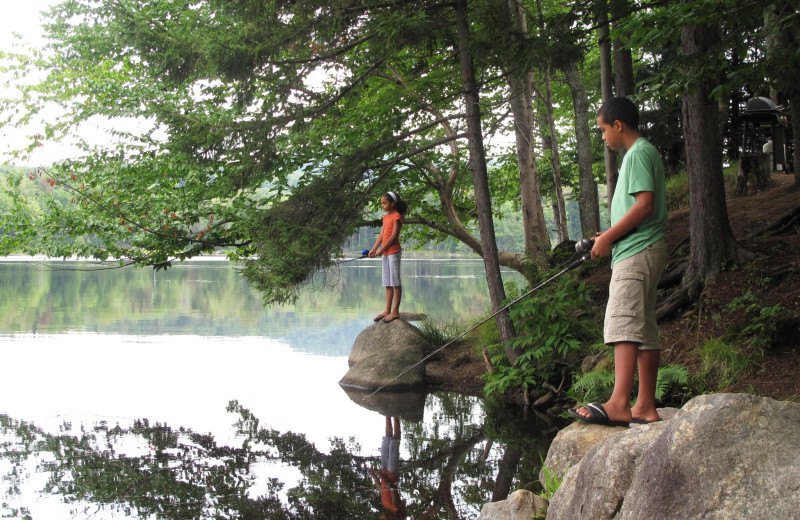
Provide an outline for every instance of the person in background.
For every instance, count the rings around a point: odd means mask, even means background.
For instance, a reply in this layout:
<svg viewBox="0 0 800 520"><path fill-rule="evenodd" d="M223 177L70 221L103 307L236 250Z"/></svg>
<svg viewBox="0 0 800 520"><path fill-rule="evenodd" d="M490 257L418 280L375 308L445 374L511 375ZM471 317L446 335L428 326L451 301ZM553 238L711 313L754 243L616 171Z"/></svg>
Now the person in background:
<svg viewBox="0 0 800 520"><path fill-rule="evenodd" d="M371 258L382 256L382 281L385 288L386 304L384 311L374 318L375 323L381 320L387 323L399 317L399 309L402 293L400 271L402 248L399 241L399 234L403 224L403 218L408 206L407 202L403 200L394 192L387 192L381 196L381 207L386 213L383 217L381 230L374 245L367 255Z"/></svg>

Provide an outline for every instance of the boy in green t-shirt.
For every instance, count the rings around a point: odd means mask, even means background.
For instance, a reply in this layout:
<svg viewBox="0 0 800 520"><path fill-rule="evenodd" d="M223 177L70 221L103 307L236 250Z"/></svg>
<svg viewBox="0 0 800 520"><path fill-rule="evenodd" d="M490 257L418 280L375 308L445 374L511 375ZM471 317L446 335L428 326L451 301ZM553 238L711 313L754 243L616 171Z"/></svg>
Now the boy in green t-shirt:
<svg viewBox="0 0 800 520"><path fill-rule="evenodd" d="M626 150L611 205L611 228L597 235L591 253L592 258L612 255L612 271L604 327L604 342L614 346L615 368L615 384L611 398L605 403L591 403L569 410L570 414L586 422L616 426L628 426L630 422L647 423L660 420L655 404L655 391L660 355L660 347L655 314L657 286L666 262L666 247L664 236L667 214L663 163L655 147L644 138L638 130L639 117L637 107L628 98L618 97L606 101L598 111L597 123L607 146L613 150ZM639 374L638 398L631 409L630 402L634 374L638 364Z"/></svg>

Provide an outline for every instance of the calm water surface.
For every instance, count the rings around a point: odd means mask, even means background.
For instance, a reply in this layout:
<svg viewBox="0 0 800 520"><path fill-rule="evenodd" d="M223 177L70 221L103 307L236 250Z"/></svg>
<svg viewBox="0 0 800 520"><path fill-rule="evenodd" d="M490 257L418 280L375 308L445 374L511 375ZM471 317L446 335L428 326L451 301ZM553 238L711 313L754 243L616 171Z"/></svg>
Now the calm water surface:
<svg viewBox="0 0 800 520"><path fill-rule="evenodd" d="M266 308L228 262L212 260L183 263L165 272L127 269L97 271L88 263L8 261L0 262L0 421L2 444L0 464L0 516L27 518L378 518L387 513L371 471L380 468L380 450L386 419L347 395L337 384L347 370L347 356L356 337L383 306L379 261L361 259L320 275L294 305ZM391 518L476 518L481 505L511 481L516 486L534 481L549 439L544 425L515 411L456 394L396 395L412 412L400 418L399 514ZM481 261L466 260L403 260L403 311L423 313L435 319L473 321L490 306ZM520 281L516 273L504 273L505 281Z"/></svg>

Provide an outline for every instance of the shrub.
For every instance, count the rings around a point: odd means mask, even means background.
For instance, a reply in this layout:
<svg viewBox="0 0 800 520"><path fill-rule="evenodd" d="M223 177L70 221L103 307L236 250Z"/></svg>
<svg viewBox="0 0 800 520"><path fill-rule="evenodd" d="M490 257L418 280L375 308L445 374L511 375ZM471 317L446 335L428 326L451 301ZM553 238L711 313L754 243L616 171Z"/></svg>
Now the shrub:
<svg viewBox="0 0 800 520"><path fill-rule="evenodd" d="M509 314L514 323L518 335L509 344L519 355L512 367L508 365L502 345L492 347L492 359L495 369L494 373L485 375L487 382L484 388L486 394L503 393L512 388L519 387L526 389L549 380L565 366L573 363L579 352L585 348L586 343L594 340L598 336L597 321L586 316L586 310L591 302L589 289L586 285L567 278L560 278L549 291L540 291L510 309ZM586 317L581 319L576 316Z"/></svg>

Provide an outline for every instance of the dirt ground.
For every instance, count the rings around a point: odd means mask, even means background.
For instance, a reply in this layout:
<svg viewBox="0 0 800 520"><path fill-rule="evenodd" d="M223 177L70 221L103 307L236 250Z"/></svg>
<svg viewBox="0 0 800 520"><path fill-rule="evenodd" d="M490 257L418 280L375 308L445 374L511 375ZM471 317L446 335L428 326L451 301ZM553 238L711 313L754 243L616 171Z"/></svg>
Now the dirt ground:
<svg viewBox="0 0 800 520"><path fill-rule="evenodd" d="M750 266L732 268L721 273L715 283L707 285L698 303L681 310L659 324L663 348L662 364L681 363L692 369L700 362L691 347L734 329L742 317L742 310L731 310L730 302L752 293L762 308L779 304L788 311L790 317L781 321L776 341L757 358L759 367L734 382L727 391L748 392L767 397L800 401L800 285L800 260L800 222L779 234L747 237L752 233L773 222L786 213L800 206L800 191L792 190L793 176L774 172L771 185L753 194L741 197L727 196L729 218L734 235L743 247L758 256ZM447 348L430 362L426 370L429 382L433 388L445 389L472 395L481 395L483 383L479 376L486 371L485 363L470 344ZM667 230L667 243L671 264L688 252L689 220L688 208L670 212ZM590 273L585 282L595 286L598 304L605 304L609 271L607 266Z"/></svg>

